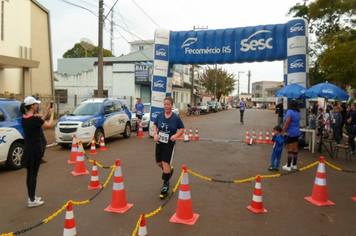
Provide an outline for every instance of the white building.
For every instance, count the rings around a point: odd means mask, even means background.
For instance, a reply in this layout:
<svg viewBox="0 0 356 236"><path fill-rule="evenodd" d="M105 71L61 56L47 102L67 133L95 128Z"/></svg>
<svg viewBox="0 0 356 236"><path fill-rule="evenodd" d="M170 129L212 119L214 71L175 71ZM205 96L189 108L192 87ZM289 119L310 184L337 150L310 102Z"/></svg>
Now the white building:
<svg viewBox="0 0 356 236"><path fill-rule="evenodd" d="M144 103L151 101L152 62L153 60L153 40L146 40L144 41L138 41L130 42L131 49L129 54L118 57L104 57L103 76L104 80L103 82L104 96L126 98L132 110L137 98L140 97ZM80 103L83 99L97 96L98 74L97 58L65 58L63 59L58 59L58 71L54 73L56 80L54 85L57 105L59 114L62 114L73 109L76 104ZM186 104L191 103L190 77L189 72L190 66L176 65L173 74L173 93L172 95L177 107L181 110L187 108ZM198 72L196 75L195 83L198 83Z"/></svg>
<svg viewBox="0 0 356 236"><path fill-rule="evenodd" d="M21 100L26 96L36 94L48 97L48 106L53 94L53 86L51 44L50 19L48 10L35 0L7 1L1 0L0 14L1 18L0 26L0 95L7 97L12 97Z"/></svg>
<svg viewBox="0 0 356 236"><path fill-rule="evenodd" d="M275 104L276 102L276 98L275 93L282 87L280 87L282 83L283 86L283 82L269 81L258 81L260 82L256 82L252 83L252 95L251 99L255 104L256 105L269 103L270 104Z"/></svg>

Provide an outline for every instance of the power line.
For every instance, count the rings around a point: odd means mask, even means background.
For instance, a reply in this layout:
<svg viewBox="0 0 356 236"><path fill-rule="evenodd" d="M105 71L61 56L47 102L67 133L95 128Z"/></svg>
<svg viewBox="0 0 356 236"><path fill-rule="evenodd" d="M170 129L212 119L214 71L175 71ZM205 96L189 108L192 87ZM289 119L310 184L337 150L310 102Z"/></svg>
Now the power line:
<svg viewBox="0 0 356 236"><path fill-rule="evenodd" d="M161 27L149 16L148 15L139 5L138 6L134 0L131 1L146 15L154 24L156 24L157 27Z"/></svg>

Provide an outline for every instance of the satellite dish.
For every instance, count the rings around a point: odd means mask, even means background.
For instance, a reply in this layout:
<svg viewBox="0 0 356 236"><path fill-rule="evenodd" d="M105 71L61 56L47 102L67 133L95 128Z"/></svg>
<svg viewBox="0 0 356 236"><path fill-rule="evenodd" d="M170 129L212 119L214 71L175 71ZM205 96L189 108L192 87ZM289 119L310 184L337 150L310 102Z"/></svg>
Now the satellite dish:
<svg viewBox="0 0 356 236"><path fill-rule="evenodd" d="M82 38L80 42L81 46L85 49L85 57L87 57L87 52L88 50L91 51L95 48L94 47L93 43L90 39L86 38Z"/></svg>

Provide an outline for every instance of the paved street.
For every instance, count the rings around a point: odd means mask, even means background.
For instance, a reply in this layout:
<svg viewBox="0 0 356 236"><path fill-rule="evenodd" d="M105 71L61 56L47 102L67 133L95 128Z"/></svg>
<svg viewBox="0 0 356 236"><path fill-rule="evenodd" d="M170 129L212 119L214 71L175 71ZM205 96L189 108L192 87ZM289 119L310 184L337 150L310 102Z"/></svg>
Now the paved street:
<svg viewBox="0 0 356 236"><path fill-rule="evenodd" d="M184 235L188 236L203 235L287 235L291 236L308 235L353 235L356 230L355 220L356 204L351 198L356 196L356 181L355 174L337 170L326 165L327 184L329 199L334 202L335 206L318 207L303 198L311 195L317 169L317 165L303 171L272 178L262 178L261 182L262 188L263 206L268 212L261 214L254 214L246 208L251 204L256 181L241 183L222 183L205 180L189 173L190 192L193 204L193 212L201 215L193 226L170 223L169 220L177 210L178 190L157 214L146 219L148 235ZM249 146L244 142L247 127L252 137L252 129L256 129L257 139L261 128L265 139L266 128L271 132L277 121L277 116L274 111L258 110L246 110L245 115L245 124L241 125L239 121L239 113L236 109L222 112L182 118L188 133L190 127L199 129L199 138L213 141L177 141L176 151L173 163L175 171L171 181L172 190L179 178L182 165L187 165L188 169L201 175L212 179L225 181L242 180L260 175L282 174L286 171L268 172L272 145L260 144ZM104 209L110 205L113 186L113 178L111 178L106 188L89 203L81 205L73 205L77 235L131 235L141 214L149 214L166 202L158 197L161 186L161 170L156 166L154 156L155 144L145 130L143 139L137 139L133 133L130 139L124 139L120 136L105 140L107 151L98 151L98 155L89 155L90 148L85 149L87 156L105 166L115 165L115 159L120 159L128 204L135 204L132 208L123 214L105 212ZM45 202L42 207L27 209L26 170L10 171L2 164L0 168L0 234L26 229L39 223L59 210L68 200L83 201L92 198L99 190L88 190L91 174L74 177L71 173L74 169L74 165L66 164L70 157L70 150L57 146L46 149L45 158L49 162L41 166L38 178L36 195L41 196ZM64 227L66 210L64 210L48 222L24 234L25 236L61 235ZM351 163L346 163L345 154L341 151L337 160L332 160L326 151L322 153L327 161L340 169L356 171L356 159L354 155ZM315 156L308 150L301 150L299 154L298 169L307 166L319 160L320 152ZM98 168L100 183L104 184L110 173L109 169ZM46 130L46 136L49 143L55 142L53 130ZM286 164L287 150L283 150L281 165ZM86 169L91 172L92 164L86 161Z"/></svg>

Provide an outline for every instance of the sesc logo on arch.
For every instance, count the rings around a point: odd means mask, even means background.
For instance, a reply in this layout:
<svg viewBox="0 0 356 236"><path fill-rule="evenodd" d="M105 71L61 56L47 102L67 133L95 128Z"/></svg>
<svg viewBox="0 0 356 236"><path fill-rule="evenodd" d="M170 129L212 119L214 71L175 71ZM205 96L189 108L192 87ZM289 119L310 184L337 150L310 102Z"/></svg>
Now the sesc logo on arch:
<svg viewBox="0 0 356 236"><path fill-rule="evenodd" d="M306 56L304 55L296 55L294 56L290 56L288 59L288 72L289 74L292 73L306 72L307 65L306 64Z"/></svg>
<svg viewBox="0 0 356 236"><path fill-rule="evenodd" d="M305 36L306 34L306 28L304 20L293 20L295 21L288 22L287 25L288 36L289 38L297 36Z"/></svg>
<svg viewBox="0 0 356 236"><path fill-rule="evenodd" d="M159 44L155 46L155 51L154 58L158 60L168 61L168 45L159 45Z"/></svg>
<svg viewBox="0 0 356 236"><path fill-rule="evenodd" d="M266 30L259 30L248 37L248 38L241 40L241 46L240 50L244 52L247 52L251 50L254 51L258 50L273 49L273 45L272 47L271 42L273 40L272 33L272 31Z"/></svg>
<svg viewBox="0 0 356 236"><path fill-rule="evenodd" d="M155 76L153 79L152 84L153 82L152 87L153 91L166 92L166 89L167 79L163 77Z"/></svg>

